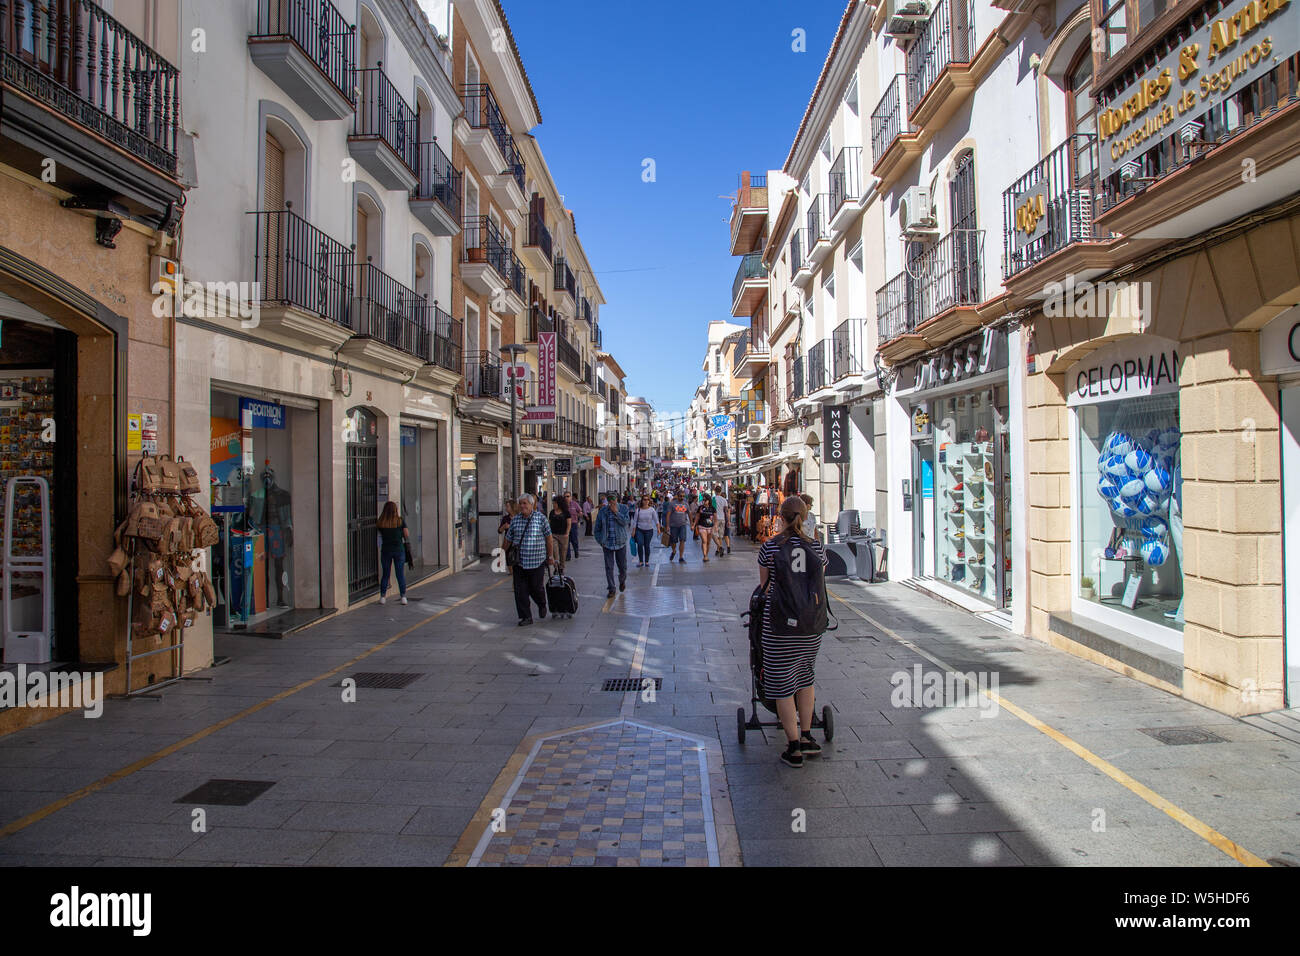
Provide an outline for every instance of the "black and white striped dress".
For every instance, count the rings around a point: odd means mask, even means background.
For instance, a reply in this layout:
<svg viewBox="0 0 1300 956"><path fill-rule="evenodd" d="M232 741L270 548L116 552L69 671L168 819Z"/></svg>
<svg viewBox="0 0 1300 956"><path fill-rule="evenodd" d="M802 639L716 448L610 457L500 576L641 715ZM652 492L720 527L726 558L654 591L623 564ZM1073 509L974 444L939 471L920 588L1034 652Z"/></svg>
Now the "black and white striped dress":
<svg viewBox="0 0 1300 956"><path fill-rule="evenodd" d="M814 686L814 666L820 647L821 635L799 636L775 636L772 631L770 613L771 599L764 602L762 627L763 687L765 699L774 700L792 696L799 690ZM784 539L783 535L765 541L759 553L758 565L774 573L775 557ZM825 567L828 563L823 546L819 541L805 542Z"/></svg>

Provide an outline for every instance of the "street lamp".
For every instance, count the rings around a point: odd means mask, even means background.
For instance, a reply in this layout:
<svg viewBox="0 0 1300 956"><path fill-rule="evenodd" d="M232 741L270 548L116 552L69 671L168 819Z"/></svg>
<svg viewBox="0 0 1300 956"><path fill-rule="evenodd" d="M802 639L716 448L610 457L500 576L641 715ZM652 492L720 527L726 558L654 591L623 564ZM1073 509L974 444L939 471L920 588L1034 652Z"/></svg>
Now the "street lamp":
<svg viewBox="0 0 1300 956"><path fill-rule="evenodd" d="M520 445L517 413L518 395L518 386L516 373L520 354L527 354L527 347L519 344L509 344L501 347L510 354L510 367L511 375L507 377L510 382L511 406L511 461L510 465L511 485L511 501L517 501L519 494L518 457Z"/></svg>

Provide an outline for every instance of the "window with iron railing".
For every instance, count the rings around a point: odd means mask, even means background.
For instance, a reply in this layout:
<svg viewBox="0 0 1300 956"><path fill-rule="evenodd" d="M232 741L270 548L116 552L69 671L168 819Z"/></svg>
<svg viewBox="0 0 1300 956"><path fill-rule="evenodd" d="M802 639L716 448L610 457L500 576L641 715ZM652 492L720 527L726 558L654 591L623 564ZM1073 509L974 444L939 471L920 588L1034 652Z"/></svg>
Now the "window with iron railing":
<svg viewBox="0 0 1300 956"><path fill-rule="evenodd" d="M254 266L253 279L259 285L263 303L292 305L342 326L347 326L355 279L353 250L333 239L297 214L287 204L284 210L268 210L249 213L255 220Z"/></svg>
<svg viewBox="0 0 1300 956"><path fill-rule="evenodd" d="M461 216L462 173L453 166L450 160L434 140L417 144L419 182L412 192L412 199L427 201L438 201L454 219L459 220Z"/></svg>
<svg viewBox="0 0 1300 956"><path fill-rule="evenodd" d="M844 204L857 201L862 197L861 164L862 148L850 146L842 148L829 172L829 195L831 216L835 215Z"/></svg>
<svg viewBox="0 0 1300 956"><path fill-rule="evenodd" d="M807 235L810 250L818 243L830 240L829 209L829 196L824 193L813 196L808 209L806 218L807 224Z"/></svg>
<svg viewBox="0 0 1300 956"><path fill-rule="evenodd" d="M85 0L12 0L0 4L0 80L144 162L174 176L177 169L177 141L180 110L180 79L178 70L95 3ZM5 104L6 124L18 116L15 105Z"/></svg>
<svg viewBox="0 0 1300 956"><path fill-rule="evenodd" d="M1093 225L1094 216L1101 207L1096 175L1096 140L1092 134L1077 134L1070 137L1004 191L1004 243L1003 276L1008 278L1076 242L1089 242L1106 238L1104 232Z"/></svg>
<svg viewBox="0 0 1300 956"><path fill-rule="evenodd" d="M909 107L913 113L946 68L955 63L968 63L972 60L976 47L974 0L939 0L934 11L908 49L906 56L908 83L907 95Z"/></svg>
<svg viewBox="0 0 1300 956"><path fill-rule="evenodd" d="M907 74L897 74L889 85L874 110L871 117L872 155L873 161L877 165L888 149L901 134L912 132L905 100Z"/></svg>
<svg viewBox="0 0 1300 956"><path fill-rule="evenodd" d="M525 245L540 249L548 262L552 259L553 249L553 242L551 233L545 224L543 216L535 209L529 213L528 230L528 236Z"/></svg>
<svg viewBox="0 0 1300 956"><path fill-rule="evenodd" d="M492 267L504 281L513 281L511 255L496 225L489 217L482 216L464 221L462 231L462 261L469 263L484 263Z"/></svg>
<svg viewBox="0 0 1300 956"><path fill-rule="evenodd" d="M463 330L462 323L434 305L431 310L433 337L431 363L452 372L460 372L462 365L462 338Z"/></svg>
<svg viewBox="0 0 1300 956"><path fill-rule="evenodd" d="M767 278L768 273L761 253L752 253L742 257L733 283L733 302L739 297L742 288L747 281L765 279Z"/></svg>
<svg viewBox="0 0 1300 956"><path fill-rule="evenodd" d="M810 394L829 385L830 381L829 368L827 360L827 343L825 339L819 341L810 348L807 354L807 387Z"/></svg>
<svg viewBox="0 0 1300 956"><path fill-rule="evenodd" d="M472 398L488 398L501 400L505 397L502 385L501 364L499 358L491 352L465 352L465 378L467 395Z"/></svg>
<svg viewBox="0 0 1300 956"><path fill-rule="evenodd" d="M914 331L919 325L953 307L978 305L982 300L982 264L983 230L955 229L932 245L915 252L904 272L898 274L877 292L877 312L879 324L879 342L883 344L900 335Z"/></svg>
<svg viewBox="0 0 1300 956"><path fill-rule="evenodd" d="M371 263L357 263L357 278L354 286L355 296L350 312L348 325L356 335L369 337L395 348L430 361L432 356L427 302L422 297Z"/></svg>
<svg viewBox="0 0 1300 956"><path fill-rule="evenodd" d="M834 381L839 381L849 376L866 374L867 364L870 360L868 351L869 343L867 328L867 318L847 319L834 330L832 337L832 373Z"/></svg>
<svg viewBox="0 0 1300 956"><path fill-rule="evenodd" d="M416 138L418 121L415 111L403 98L380 67L357 71L361 94L354 117L354 137L376 138L388 146L412 173L418 173L419 162Z"/></svg>
<svg viewBox="0 0 1300 956"><path fill-rule="evenodd" d="M258 0L257 17L253 39L288 38L347 101L355 104L355 52L356 46L355 29L329 0L291 0Z"/></svg>

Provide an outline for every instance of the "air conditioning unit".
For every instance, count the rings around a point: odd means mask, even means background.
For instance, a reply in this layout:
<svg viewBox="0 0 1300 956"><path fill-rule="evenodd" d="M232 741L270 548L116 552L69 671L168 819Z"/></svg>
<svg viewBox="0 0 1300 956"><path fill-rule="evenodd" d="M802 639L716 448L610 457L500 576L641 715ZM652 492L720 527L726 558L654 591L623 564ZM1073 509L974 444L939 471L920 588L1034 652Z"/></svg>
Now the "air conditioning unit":
<svg viewBox="0 0 1300 956"><path fill-rule="evenodd" d="M751 423L746 429L744 440L751 443L761 442L767 439L769 432L768 426L760 423Z"/></svg>
<svg viewBox="0 0 1300 956"><path fill-rule="evenodd" d="M718 447L714 447L712 450L712 459L715 461L721 461L726 460L727 457L725 449Z"/></svg>
<svg viewBox="0 0 1300 956"><path fill-rule="evenodd" d="M928 20L932 10L930 0L888 0L888 12L886 33L896 38L909 38L916 35L924 22Z"/></svg>
<svg viewBox="0 0 1300 956"><path fill-rule="evenodd" d="M908 189L900 201L899 214L903 232L909 237L938 233L938 224L929 189L917 186Z"/></svg>

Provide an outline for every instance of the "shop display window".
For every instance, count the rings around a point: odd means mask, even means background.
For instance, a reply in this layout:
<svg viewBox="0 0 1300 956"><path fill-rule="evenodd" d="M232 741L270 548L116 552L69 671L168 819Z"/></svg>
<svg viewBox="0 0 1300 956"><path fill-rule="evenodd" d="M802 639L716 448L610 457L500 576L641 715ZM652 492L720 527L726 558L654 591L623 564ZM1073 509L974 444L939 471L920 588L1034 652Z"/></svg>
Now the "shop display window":
<svg viewBox="0 0 1300 956"><path fill-rule="evenodd" d="M1078 492L1079 598L1159 625L1183 629L1181 446L1178 394L1169 394L1077 407L1079 480Z"/></svg>
<svg viewBox="0 0 1300 956"><path fill-rule="evenodd" d="M935 575L940 579L973 592L991 602L998 602L999 519L1000 499L996 414L992 389L972 394L939 399L934 402Z"/></svg>

